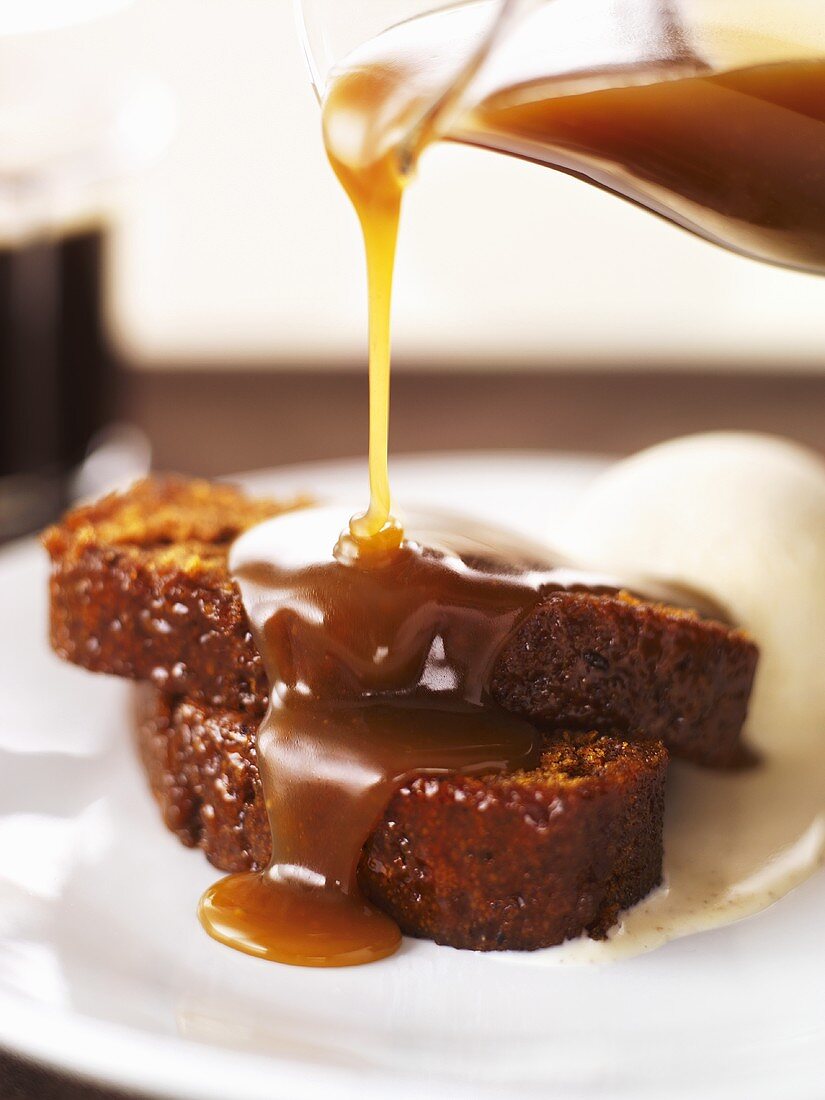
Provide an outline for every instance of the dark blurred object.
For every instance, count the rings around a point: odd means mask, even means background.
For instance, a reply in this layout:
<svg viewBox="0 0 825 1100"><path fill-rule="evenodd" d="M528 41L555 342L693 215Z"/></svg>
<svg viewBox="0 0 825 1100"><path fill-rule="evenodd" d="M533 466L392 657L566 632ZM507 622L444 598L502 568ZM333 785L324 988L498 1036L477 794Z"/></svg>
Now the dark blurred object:
<svg viewBox="0 0 825 1100"><path fill-rule="evenodd" d="M41 1067L0 1050L0 1099L5 1100L139 1100L137 1094L97 1086L53 1070Z"/></svg>
<svg viewBox="0 0 825 1100"><path fill-rule="evenodd" d="M116 363L109 350L104 323L104 275L107 232L118 216L122 187L166 148L174 129L174 104L168 91L129 51L129 0L61 0L56 3L0 4L0 349L0 542L48 523L84 483L97 492L109 487L98 479L102 471L122 465L122 442L117 443L115 461L94 462L95 477L88 476L84 465L91 448L103 447L116 400Z"/></svg>
<svg viewBox="0 0 825 1100"><path fill-rule="evenodd" d="M31 531L47 522L68 502L72 472L83 462L91 442L113 413L116 388L116 364L108 346L103 323L103 257L106 232L100 227L68 231L64 234L0 249L0 541Z"/></svg>

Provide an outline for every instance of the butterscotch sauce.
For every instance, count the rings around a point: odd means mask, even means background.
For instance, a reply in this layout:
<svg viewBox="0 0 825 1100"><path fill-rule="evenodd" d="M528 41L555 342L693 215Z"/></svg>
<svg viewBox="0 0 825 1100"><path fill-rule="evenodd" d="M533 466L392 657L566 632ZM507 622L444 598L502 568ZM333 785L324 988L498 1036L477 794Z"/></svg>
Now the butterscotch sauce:
<svg viewBox="0 0 825 1100"><path fill-rule="evenodd" d="M804 60L666 81L658 84L608 89L570 96L552 96L552 85L537 84L508 89L482 104L464 124L463 140L536 160L575 174L632 200L731 250L787 266L825 273L825 61Z"/></svg>
<svg viewBox="0 0 825 1100"><path fill-rule="evenodd" d="M406 181L399 165L395 146L377 150L365 164L351 164L343 157L336 156L328 138L331 164L352 202L360 222L365 246L369 311L369 469L370 503L367 512L351 517L348 534L353 541L350 552L363 548L391 548L400 544L401 532L392 520L388 467L390 389L391 305L395 256L403 190ZM367 118L380 92L380 82L371 80L369 73L351 84L343 78L338 92L341 97L341 112L353 111ZM409 115L398 121L409 124Z"/></svg>
<svg viewBox="0 0 825 1100"><path fill-rule="evenodd" d="M825 61L807 41L790 42L717 26L713 34L644 26L644 2L636 13L642 31L616 27L613 41L600 41L597 31L580 29L582 6L563 2L543 5L511 52L483 68L465 96L445 91L482 46L490 19L488 4L471 4L402 23L356 51L331 75L324 104L324 133L328 154L362 221L375 237L374 199L381 194L384 210L392 193L394 206L422 151L435 140L452 140L534 160L612 191L730 249L768 261L818 272L825 272ZM589 50L595 57L592 71L584 64Z"/></svg>
<svg viewBox="0 0 825 1100"><path fill-rule="evenodd" d="M499 709L487 698L487 679L502 643L539 596L543 573L465 555L445 547L424 546L408 538L391 552L338 560L331 549L347 513L331 508L298 513L261 525L235 544L231 562L272 687L270 707L258 733L257 756L273 837L272 863L264 873L235 875L218 882L201 901L201 918L211 935L252 955L309 966L351 965L379 959L395 951L401 938L396 924L363 899L358 889L357 870L362 847L398 788L413 775L455 773L485 775L535 766L541 737L530 724Z"/></svg>

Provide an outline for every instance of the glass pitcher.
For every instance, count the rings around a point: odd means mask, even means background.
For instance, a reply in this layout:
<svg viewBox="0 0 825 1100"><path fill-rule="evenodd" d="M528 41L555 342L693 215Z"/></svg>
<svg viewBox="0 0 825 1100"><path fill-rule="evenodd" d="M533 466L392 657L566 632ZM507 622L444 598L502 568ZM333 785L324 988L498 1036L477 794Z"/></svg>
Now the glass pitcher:
<svg viewBox="0 0 825 1100"><path fill-rule="evenodd" d="M370 66L389 66L407 90L403 112L375 113L399 159L399 172L410 173L425 143L421 135L463 142L537 161L610 191L732 251L789 267L825 273L825 4L820 0L484 0L447 4L424 0L296 0L300 29L315 89L322 103L339 74Z"/></svg>

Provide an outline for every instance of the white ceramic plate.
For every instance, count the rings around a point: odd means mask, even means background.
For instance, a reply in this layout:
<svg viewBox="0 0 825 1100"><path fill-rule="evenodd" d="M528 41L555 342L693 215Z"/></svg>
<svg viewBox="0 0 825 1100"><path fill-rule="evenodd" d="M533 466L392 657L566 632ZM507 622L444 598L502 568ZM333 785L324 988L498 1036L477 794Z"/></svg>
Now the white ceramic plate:
<svg viewBox="0 0 825 1100"><path fill-rule="evenodd" d="M127 731L127 688L61 664L46 649L46 562L35 544L26 542L0 552L0 1044L58 1067L157 1096L223 1100L421 1097L679 1098L820 1099L825 1093L825 948L825 874L819 874L761 915L723 929L675 941L645 956L606 966L535 967L528 956L478 955L408 940L397 956L368 967L329 972L297 969L252 960L208 940L195 921L196 900L215 875L199 853L185 850L164 830L135 760ZM395 461L395 487L402 501L449 505L531 531L531 512L549 526L601 464L555 457L478 455ZM363 466L347 463L260 474L249 480L260 488L351 496L363 489Z"/></svg>

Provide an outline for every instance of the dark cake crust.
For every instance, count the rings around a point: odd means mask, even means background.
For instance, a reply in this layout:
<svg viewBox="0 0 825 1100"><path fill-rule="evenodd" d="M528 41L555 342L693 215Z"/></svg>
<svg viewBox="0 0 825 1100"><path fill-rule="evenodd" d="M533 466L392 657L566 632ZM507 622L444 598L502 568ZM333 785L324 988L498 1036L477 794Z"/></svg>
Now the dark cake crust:
<svg viewBox="0 0 825 1100"><path fill-rule="evenodd" d="M398 922L404 933L454 946L479 950L530 949L556 944L585 932L602 938L622 910L644 897L661 879L663 814L667 753L661 742L633 743L589 733L566 736L548 746L537 771L484 779L457 777L417 778L398 790L365 847L358 874L363 891ZM142 759L167 826L188 846L200 846L214 865L228 871L263 867L270 857L270 837L255 759L256 718L249 713L207 708L187 700L171 700L148 686L139 690L137 737Z"/></svg>
<svg viewBox="0 0 825 1100"><path fill-rule="evenodd" d="M74 509L42 536L53 563L50 584L50 640L57 655L92 671L151 682L165 691L193 696L215 705L230 705L263 714L268 688L261 660L253 644L240 594L228 574L227 557L232 540L255 524L307 503L304 498L288 502L251 498L232 486L165 475L140 481L124 493L110 495L89 506Z"/></svg>
<svg viewBox="0 0 825 1100"><path fill-rule="evenodd" d="M707 766L728 767L746 763L751 756L741 740L759 653L743 633L688 613L638 601L626 596L610 597L573 592L550 593L508 640L498 659L492 681L492 693L502 706L548 729L592 730L632 740L663 740L673 755Z"/></svg>
<svg viewBox="0 0 825 1100"><path fill-rule="evenodd" d="M92 670L150 682L167 693L260 716L265 708L268 686L237 589L227 571L227 552L232 539L254 524L303 502L256 501L227 486L165 477L141 482L126 493L74 511L43 537L51 558L51 641L59 656ZM491 692L504 707L526 715L549 729L598 730L631 739L662 739L673 754L706 765L731 766L743 760L741 736L758 656L756 647L744 633L678 610L619 596L560 591L548 593L506 644L491 677Z"/></svg>

